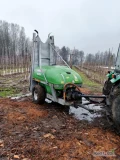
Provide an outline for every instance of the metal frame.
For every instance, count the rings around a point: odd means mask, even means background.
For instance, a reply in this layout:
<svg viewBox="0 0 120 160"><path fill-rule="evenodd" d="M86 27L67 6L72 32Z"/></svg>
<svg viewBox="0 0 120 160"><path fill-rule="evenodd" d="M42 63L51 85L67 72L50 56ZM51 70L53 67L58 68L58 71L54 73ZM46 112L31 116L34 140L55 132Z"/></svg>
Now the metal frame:
<svg viewBox="0 0 120 160"><path fill-rule="evenodd" d="M67 102L63 99L61 98L57 98L55 101L54 96L51 95L47 93L46 98L47 98L53 101L54 102L56 102L62 105L64 105L69 106L75 104L72 102Z"/></svg>

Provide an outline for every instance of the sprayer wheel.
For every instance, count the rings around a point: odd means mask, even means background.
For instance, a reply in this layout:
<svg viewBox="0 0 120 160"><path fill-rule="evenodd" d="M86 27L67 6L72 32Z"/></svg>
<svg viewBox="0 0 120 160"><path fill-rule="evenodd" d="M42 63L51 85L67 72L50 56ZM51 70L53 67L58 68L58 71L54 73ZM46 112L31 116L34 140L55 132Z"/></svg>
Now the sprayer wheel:
<svg viewBox="0 0 120 160"><path fill-rule="evenodd" d="M33 102L37 104L43 104L45 102L46 94L45 90L42 86L38 85L36 85L33 87L32 94L33 98Z"/></svg>

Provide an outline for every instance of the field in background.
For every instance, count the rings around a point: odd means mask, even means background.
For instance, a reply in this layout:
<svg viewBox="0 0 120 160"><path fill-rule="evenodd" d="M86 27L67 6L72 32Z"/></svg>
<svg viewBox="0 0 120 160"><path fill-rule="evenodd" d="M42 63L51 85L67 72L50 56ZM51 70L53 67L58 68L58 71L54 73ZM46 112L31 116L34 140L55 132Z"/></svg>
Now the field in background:
<svg viewBox="0 0 120 160"><path fill-rule="evenodd" d="M29 91L29 73L27 72L23 73L16 73L8 75L0 76L0 97L14 96L19 95L17 96L28 93Z"/></svg>
<svg viewBox="0 0 120 160"><path fill-rule="evenodd" d="M27 94L29 91L29 85L30 69L25 68L21 68L20 72L15 72L16 70L20 71L18 69L14 69L14 73L12 73L13 69L12 71L10 70L8 71L12 74L0 75L0 97L14 96L18 95L18 96L23 94ZM102 91L103 84L102 84L98 81L94 80L94 79L87 75L87 68L86 70L82 70L80 69L76 66L74 66L73 69L81 75L83 82L83 88L85 89L89 89L93 94L96 93L101 93ZM101 76L99 75L98 75L99 77ZM104 77L105 79L105 76Z"/></svg>
<svg viewBox="0 0 120 160"><path fill-rule="evenodd" d="M29 85L30 70L31 62L31 58L29 54L25 54L27 55L21 56L16 55L14 56L9 58L5 56L1 56L0 63L0 97L3 97L16 95L26 93L28 93ZM102 87L107 77L106 76L108 70L111 70L111 67L108 68L108 67L97 65L83 64L81 65L73 66L73 69L78 72L81 76L83 80L83 87L86 88L87 88L92 91L92 93L100 92L102 91Z"/></svg>
<svg viewBox="0 0 120 160"><path fill-rule="evenodd" d="M95 93L102 93L102 91L103 85L97 82L96 82L90 78L82 71L76 66L74 66L73 69L77 72L78 72L81 77L83 81L82 89L83 88L90 90L90 92L94 94Z"/></svg>
<svg viewBox="0 0 120 160"><path fill-rule="evenodd" d="M76 68L83 73L90 79L94 81L103 85L106 79L107 79L106 74L107 76L108 71L110 71L114 69L114 67L109 67L101 66L97 66L93 65L95 66L89 65L85 65L81 66L75 66L75 68Z"/></svg>
<svg viewBox="0 0 120 160"><path fill-rule="evenodd" d="M1 56L0 59L0 97L14 96L19 95L25 94L29 92L29 84L30 70L30 66L31 62L30 61L31 57L29 55L21 56L15 55L13 56L8 58L7 56Z"/></svg>

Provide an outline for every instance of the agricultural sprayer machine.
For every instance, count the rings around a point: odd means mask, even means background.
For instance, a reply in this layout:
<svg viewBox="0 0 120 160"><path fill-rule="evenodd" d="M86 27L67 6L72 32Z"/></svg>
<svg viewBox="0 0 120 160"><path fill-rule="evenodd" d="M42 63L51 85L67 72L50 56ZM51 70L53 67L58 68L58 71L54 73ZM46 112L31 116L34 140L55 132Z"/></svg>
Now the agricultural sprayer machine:
<svg viewBox="0 0 120 160"><path fill-rule="evenodd" d="M69 106L73 105L78 107L78 106L89 110L87 107L88 103L100 103L104 103L106 105L104 106L109 106L109 110L112 117L117 127L120 125L120 48L118 51L118 57L116 65L116 69L113 71L109 71L108 75L108 79L105 83L104 87L103 88L103 94L105 94L100 96L96 95L87 95L82 93L80 89L82 86L82 81L81 76L69 67L69 66L62 58L55 49L54 41L54 37L49 35L47 40L46 43L43 43L40 38L38 32L37 33L33 33L33 52L31 61L32 61L31 71L30 82L30 90L32 93L33 101L38 104L42 104L46 101L44 100L47 99L65 106ZM57 65L55 60L59 57L61 59L64 64L65 65ZM83 97L87 99L87 101L90 101L86 104L82 104L82 99ZM99 98L103 100L98 101ZM97 98L97 100L94 99Z"/></svg>

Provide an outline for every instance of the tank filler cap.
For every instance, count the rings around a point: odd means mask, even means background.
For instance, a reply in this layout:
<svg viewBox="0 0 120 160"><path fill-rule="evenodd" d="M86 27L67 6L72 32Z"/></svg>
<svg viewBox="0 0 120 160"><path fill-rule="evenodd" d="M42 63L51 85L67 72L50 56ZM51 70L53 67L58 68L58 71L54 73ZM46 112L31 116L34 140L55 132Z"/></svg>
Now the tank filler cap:
<svg viewBox="0 0 120 160"><path fill-rule="evenodd" d="M66 72L67 74L71 74L71 72Z"/></svg>

